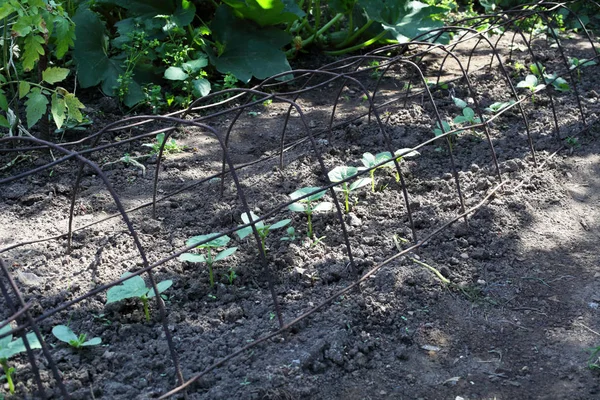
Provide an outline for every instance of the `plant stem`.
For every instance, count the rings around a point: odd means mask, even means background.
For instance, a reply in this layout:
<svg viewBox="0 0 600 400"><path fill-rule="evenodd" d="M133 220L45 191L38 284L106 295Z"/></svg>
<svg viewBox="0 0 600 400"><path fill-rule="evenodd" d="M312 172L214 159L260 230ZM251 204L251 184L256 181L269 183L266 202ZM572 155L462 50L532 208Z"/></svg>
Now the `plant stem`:
<svg viewBox="0 0 600 400"><path fill-rule="evenodd" d="M207 257L206 261L209 271L209 276L210 288L214 287L214 278L212 265L213 263L211 251L210 247L208 247L207 250Z"/></svg>
<svg viewBox="0 0 600 400"><path fill-rule="evenodd" d="M372 191L374 194L375 190L375 185L374 174L375 170L371 170L370 173L371 180L372 184Z"/></svg>
<svg viewBox="0 0 600 400"><path fill-rule="evenodd" d="M14 384L12 378L12 374L14 371L14 369L9 367L6 359L2 359L4 360L0 360L0 365L2 366L9 388L9 392L14 395L15 391Z"/></svg>
<svg viewBox="0 0 600 400"><path fill-rule="evenodd" d="M451 285L451 281L446 278L435 268L425 263L420 261L413 258L410 260L422 266L427 268L434 273L439 280L443 283L447 285Z"/></svg>
<svg viewBox="0 0 600 400"><path fill-rule="evenodd" d="M337 46L336 47L336 48L341 49L351 43L359 37L365 30L369 28L374 21L375 20L369 20L368 22L359 29L347 38L341 43Z"/></svg>
<svg viewBox="0 0 600 400"><path fill-rule="evenodd" d="M311 212L307 212L308 233L308 237L312 239L313 235L312 226L312 222L311 218L312 214L312 210ZM309 206L310 208L310 205Z"/></svg>
<svg viewBox="0 0 600 400"><path fill-rule="evenodd" d="M336 56L337 55L341 55L361 49L369 46L375 43L386 35L388 31L383 31L373 38L362 43L351 47L339 50L333 51L325 51L324 54Z"/></svg>
<svg viewBox="0 0 600 400"><path fill-rule="evenodd" d="M146 321L149 322L151 322L150 321L149 302L147 297L146 296L142 296L141 298L143 305L144 312Z"/></svg>

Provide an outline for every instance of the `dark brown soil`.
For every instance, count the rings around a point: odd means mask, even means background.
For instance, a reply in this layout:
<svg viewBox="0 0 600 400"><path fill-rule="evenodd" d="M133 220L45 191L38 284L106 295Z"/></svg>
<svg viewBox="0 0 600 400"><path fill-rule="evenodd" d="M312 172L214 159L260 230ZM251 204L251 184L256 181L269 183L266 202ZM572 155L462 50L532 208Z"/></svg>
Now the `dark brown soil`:
<svg viewBox="0 0 600 400"><path fill-rule="evenodd" d="M555 137L550 99L545 93L524 104L540 168L534 167L522 118L513 110L495 120L490 129L505 186L465 221L461 219L414 252L393 260L357 288L293 327L288 333L258 345L201 378L187 390L191 399L600 399L599 375L588 367L589 349L600 345L600 278L599 263L600 147L598 140L598 66L585 68L578 86L589 128L585 131L572 91L554 97L562 138ZM273 231L267 239L268 256L284 321L289 322L353 282L376 265L411 245L412 235L401 188L392 170L378 169L375 193L368 186L351 195L351 212L344 217L356 266L350 267L340 223L333 212L313 215L317 243L306 238L306 217L284 210L268 221L290 218L298 236L294 241L281 241L282 231ZM129 300L107 305L105 291L43 321L40 325L69 392L74 399L155 399L178 385L155 303L151 322L145 322L140 302ZM155 269L157 280L172 279L175 284L165 292L168 323L186 380L279 326L255 243L231 235L238 252L215 266L217 284L210 288L206 266L172 260ZM114 218L74 233L74 250L67 255L65 238L22 246L0 253L37 316L141 266L141 259L121 219ZM252 210L260 216L289 200L288 195L300 187L327 185L309 141L304 141L285 152L285 169L278 168L277 151L287 105L276 102L246 110L234 129L230 149L236 165L263 160L238 170L242 188ZM242 207L231 178L226 177L222 197L218 178L159 202L155 220L149 208L129 213L151 263L179 251L191 236L231 230L241 223ZM66 233L72 185L77 171L75 163L63 163L46 172L0 186L0 247ZM419 240L462 213L446 145L438 141L419 149L421 155L401 163ZM159 177L159 196L221 171L221 154L214 139L197 128L185 127L175 137L188 150L166 155ZM461 132L452 149L467 209L477 205L500 183L483 130ZM90 156L103 168L127 209L150 202L156 158L140 159L146 170L117 161L125 152L135 156L149 153L142 140ZM316 140L328 171L338 165L360 166L362 153L387 151L377 125L365 117ZM433 137L434 110L422 95L390 104L380 111L394 148L414 147ZM90 172L84 177L76 205L76 228L115 213L117 207L97 175ZM470 77L482 106L510 98L498 69L477 70L490 61L487 54L474 57ZM309 92L298 101L314 133L326 128L339 83ZM68 323L75 331L102 338L102 346L77 351L56 340L50 333L54 325ZM17 394L12 397L0 386L0 398L13 399L29 397L36 387L26 356L15 358ZM343 92L335 122L366 112L367 105L357 87L349 85ZM385 78L376 103L399 96L407 75L399 66ZM51 161L48 152L32 152L32 157L0 172L0 180ZM442 117L459 115L447 89L433 92ZM558 50L540 42L536 50L545 57L547 70L557 69ZM36 352L43 379L56 398L60 396L45 358ZM298 114L293 112L286 140L287 145L304 137ZM157 124L110 134L107 143L155 129ZM564 41L565 48L578 58L590 57L583 41ZM434 76L441 59L429 56L422 60L427 76ZM459 98L468 98L466 83L456 80L449 89ZM411 259L417 259L436 269L452 283L446 286L432 272ZM207 121L223 133L234 116ZM94 118L113 119L94 103L89 111ZM377 81L366 74L359 79L371 88ZM11 315L0 299L0 320ZM0 154L0 165L6 165L15 155ZM515 51L513 57L528 65L525 53ZM226 275L231 267L238 277L230 284ZM578 139L575 146L564 146L566 136ZM456 74L456 67L448 66L447 75Z"/></svg>

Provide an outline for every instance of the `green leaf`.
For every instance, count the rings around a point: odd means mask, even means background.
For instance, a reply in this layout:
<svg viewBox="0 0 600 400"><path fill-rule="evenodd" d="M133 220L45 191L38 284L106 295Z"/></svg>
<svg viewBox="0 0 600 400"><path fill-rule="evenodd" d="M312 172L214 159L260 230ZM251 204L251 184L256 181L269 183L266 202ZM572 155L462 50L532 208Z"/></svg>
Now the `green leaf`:
<svg viewBox="0 0 600 400"><path fill-rule="evenodd" d="M2 338L0 338L0 350L6 348L12 340L13 336L9 335ZM0 334L3 334L12 330L11 324L7 324L7 325L0 329ZM1 321L4 322L6 321Z"/></svg>
<svg viewBox="0 0 600 400"><path fill-rule="evenodd" d="M61 128L66 118L66 114L65 113L66 109L66 105L64 99L58 97L57 93L53 93L51 100L51 110L52 116L57 128Z"/></svg>
<svg viewBox="0 0 600 400"><path fill-rule="evenodd" d="M11 358L12 356L20 353L26 351L26 349L22 338L19 338L13 341L13 337L12 334L0 339L0 360L6 360ZM31 349L38 349L42 347L34 332L32 332L28 334L27 333L26 337L29 343ZM8 324L0 330L0 334L8 332L13 328Z"/></svg>
<svg viewBox="0 0 600 400"><path fill-rule="evenodd" d="M208 61L207 57L204 56L200 57L200 58L183 63L182 66L183 70L187 72L188 73L195 73L199 71L208 65Z"/></svg>
<svg viewBox="0 0 600 400"><path fill-rule="evenodd" d="M350 183L349 190L352 191L360 188L371 184L371 178L361 178L351 184Z"/></svg>
<svg viewBox="0 0 600 400"><path fill-rule="evenodd" d="M16 11L16 9L14 5L7 1L0 5L0 20L3 20L11 14Z"/></svg>
<svg viewBox="0 0 600 400"><path fill-rule="evenodd" d="M83 88L91 87L100 84L103 92L109 96L114 96L119 76L125 73L121 65L122 60L115 57L108 58L108 39L105 33L105 27L99 17L86 6L82 5L78 9L73 19L76 25L75 31L76 35L75 47L73 51L73 56L77 65L77 76L80 83ZM126 106L131 107L144 100L145 96L138 82L132 79L124 100Z"/></svg>
<svg viewBox="0 0 600 400"><path fill-rule="evenodd" d="M475 114L474 110L468 107L467 107L463 109L463 115L470 121L472 120L475 115Z"/></svg>
<svg viewBox="0 0 600 400"><path fill-rule="evenodd" d="M222 51L217 55L210 45L205 48L209 55L212 64L216 66L217 70L224 74L230 73L243 82L248 82L253 76L260 80L291 69L282 47L291 42L291 37L282 30L271 27L259 29L252 24L246 23L236 18L227 6L221 5L217 10L211 25L214 40L224 46Z"/></svg>
<svg viewBox="0 0 600 400"><path fill-rule="evenodd" d="M79 342L78 337L68 326L62 325L56 325L52 330L52 334L59 340L66 343L70 343L72 341Z"/></svg>
<svg viewBox="0 0 600 400"><path fill-rule="evenodd" d="M63 81L68 75L70 71L66 68L54 67L50 67L42 72L42 79L46 82L50 84L54 84L58 82Z"/></svg>
<svg viewBox="0 0 600 400"><path fill-rule="evenodd" d="M99 337L95 337L81 344L81 346L94 346L99 345L102 343L102 339Z"/></svg>
<svg viewBox="0 0 600 400"><path fill-rule="evenodd" d="M138 298L144 295L146 295L149 289L146 286L144 281L141 277L136 275L125 281L120 285L114 286L107 291L107 300L106 304L120 301L124 299L131 298ZM122 278L131 275L131 273L127 272L120 277Z"/></svg>
<svg viewBox="0 0 600 400"><path fill-rule="evenodd" d="M219 261L231 255L237 251L237 247L234 247L226 249L225 250L219 253L214 257L213 262Z"/></svg>
<svg viewBox="0 0 600 400"><path fill-rule="evenodd" d="M18 88L19 95L19 99L21 99L27 95L30 91L31 87L28 81L20 81L19 84L19 90Z"/></svg>
<svg viewBox="0 0 600 400"><path fill-rule="evenodd" d="M178 80L182 81L188 78L189 76L182 68L178 67L170 66L172 67L167 68L164 73L164 78L171 80Z"/></svg>
<svg viewBox="0 0 600 400"><path fill-rule="evenodd" d="M293 203L288 206L288 208L289 210L295 212L306 212L308 207L308 205L307 204L297 203Z"/></svg>
<svg viewBox="0 0 600 400"><path fill-rule="evenodd" d="M195 263L201 263L206 262L206 257L203 255L196 254L190 253L184 253L180 255L178 259L181 261L185 261Z"/></svg>
<svg viewBox="0 0 600 400"><path fill-rule="evenodd" d="M461 99L456 97L452 97L453 100L456 106L462 109L466 108L468 105L469 104L465 101Z"/></svg>
<svg viewBox="0 0 600 400"><path fill-rule="evenodd" d="M248 236L249 235L253 232L252 227L249 226L238 230L235 232L241 240Z"/></svg>
<svg viewBox="0 0 600 400"><path fill-rule="evenodd" d="M243 220L244 224L246 224L251 223L250 219L251 217L252 221L255 221L260 219L260 217L255 214L251 211L250 212L250 218L246 212L241 215L242 222ZM263 229L265 225L263 221L261 220L262 221L258 221L255 225L257 229Z"/></svg>
<svg viewBox="0 0 600 400"><path fill-rule="evenodd" d="M196 14L196 7L191 1L187 0L182 0L177 2L177 7L175 11L172 16L176 24L181 27L185 27L191 24Z"/></svg>
<svg viewBox="0 0 600 400"><path fill-rule="evenodd" d="M222 247L226 246L229 242L231 240L229 236L225 235L197 246L199 248L213 248ZM198 243L202 242L211 238L219 235L219 233L213 233L211 234L195 236L191 238L186 241L186 246L196 245Z"/></svg>
<svg viewBox="0 0 600 400"><path fill-rule="evenodd" d="M33 34L26 36L24 42L23 63L23 67L25 71L29 71L33 69L36 62L39 60L40 56L45 54L43 46L45 42L44 38L38 35Z"/></svg>
<svg viewBox="0 0 600 400"><path fill-rule="evenodd" d="M328 176L331 182L339 182L355 175L358 173L358 168L354 167L344 166L339 166L328 172Z"/></svg>
<svg viewBox="0 0 600 400"><path fill-rule="evenodd" d="M65 104L68 111L68 117L77 120L75 121L82 122L83 120L83 116L80 110L86 108L73 93L69 93L64 96Z"/></svg>
<svg viewBox="0 0 600 400"><path fill-rule="evenodd" d="M269 226L270 231L271 230L274 230L279 229L287 225L291 222L291 219L286 219L279 221Z"/></svg>
<svg viewBox="0 0 600 400"><path fill-rule="evenodd" d="M209 94L211 90L211 85L209 81L207 79L201 78L201 79L192 80L193 90L192 92L195 97L201 97L205 96Z"/></svg>
<svg viewBox="0 0 600 400"><path fill-rule="evenodd" d="M158 294L162 293L172 286L173 282L172 280L165 280L160 282L155 286L157 286ZM156 295L155 291L151 288L149 291L148 298L152 298L156 296Z"/></svg>
<svg viewBox="0 0 600 400"><path fill-rule="evenodd" d="M299 201L302 202L312 202L320 199L326 194L326 190L319 190L322 188L316 187L304 187L294 192L289 195L292 200L298 199L299 198L310 193L316 192L315 193Z"/></svg>
<svg viewBox="0 0 600 400"><path fill-rule="evenodd" d="M233 8L236 15L242 18L249 19L257 23L262 27L269 25L275 25L292 22L302 17L306 14L296 5L294 1L270 0L223 0L223 2Z"/></svg>
<svg viewBox="0 0 600 400"><path fill-rule="evenodd" d="M73 47L75 42L75 24L71 22L68 18L60 17L54 19L55 34L56 40L56 48L54 54L57 59L61 59L66 54L70 47Z"/></svg>
<svg viewBox="0 0 600 400"><path fill-rule="evenodd" d="M46 112L47 110L48 99L42 94L40 88L34 88L27 96L28 100L25 102L26 108L26 114L28 127L30 128L38 122Z"/></svg>
<svg viewBox="0 0 600 400"><path fill-rule="evenodd" d="M2 115L0 115L0 127L9 128L10 128L10 125L6 117Z"/></svg>

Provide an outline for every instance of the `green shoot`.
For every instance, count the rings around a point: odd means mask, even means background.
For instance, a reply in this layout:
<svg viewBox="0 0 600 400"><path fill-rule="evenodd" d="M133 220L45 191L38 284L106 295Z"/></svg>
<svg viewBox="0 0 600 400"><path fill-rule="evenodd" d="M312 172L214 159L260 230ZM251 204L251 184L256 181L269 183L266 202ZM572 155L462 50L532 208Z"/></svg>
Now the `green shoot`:
<svg viewBox="0 0 600 400"><path fill-rule="evenodd" d="M468 103L465 101L459 98L452 96L453 102L454 100L455 105L461 109L466 109L464 108L468 107Z"/></svg>
<svg viewBox="0 0 600 400"><path fill-rule="evenodd" d="M600 346L597 347L589 349L591 352L590 358L588 360L588 368L592 370L600 370Z"/></svg>
<svg viewBox="0 0 600 400"><path fill-rule="evenodd" d="M452 129L450 125L445 121L442 121L442 127L440 127L439 122L436 122L436 127L433 131L436 137L441 136L447 132L451 131ZM451 147L451 150L453 146L456 139L455 139L462 130L459 130L445 137ZM438 150L436 149L436 151L440 151Z"/></svg>
<svg viewBox="0 0 600 400"><path fill-rule="evenodd" d="M143 278L136 275L126 280L121 284L110 288L107 292L107 299L106 304L117 302L129 298L138 298L142 301L145 315L146 321L150 321L149 303L149 299L153 298L156 294L152 288L147 288ZM172 280L166 280L157 284L158 294L160 294L172 286ZM132 273L126 272L120 277L123 278L128 276Z"/></svg>
<svg viewBox="0 0 600 400"><path fill-rule="evenodd" d="M211 288L214 287L214 283L213 264L218 261L222 260L236 252L237 247L228 248L214 255L213 254L213 250L226 246L229 242L231 240L229 236L225 235L196 246L197 249L206 249L206 255L190 253L184 253L179 256L179 261L186 261L196 263L206 263L209 270L209 279ZM218 233L215 234L201 235L190 238L186 242L186 246L190 246L202 242L218 235Z"/></svg>
<svg viewBox="0 0 600 400"><path fill-rule="evenodd" d="M99 345L102 342L100 337L96 337L86 341L86 334L83 333L78 336L66 325L56 325L52 330L52 334L59 340L66 343L75 348L78 349L82 347L93 346Z"/></svg>
<svg viewBox="0 0 600 400"><path fill-rule="evenodd" d="M162 145L164 141L165 135L164 133L157 134L155 142L151 143L145 143L141 146L150 147L151 149L151 154L158 154ZM164 145L163 154L178 153L183 151L183 147L178 144L174 138L170 138L168 142Z"/></svg>
<svg viewBox="0 0 600 400"><path fill-rule="evenodd" d="M395 165L393 161L394 158L399 162L405 157L413 157L419 155L419 152L407 148L403 149L400 149L395 152L395 157L389 152L384 152L374 155L368 152L363 154L363 158L361 160L365 168L358 168L363 170L373 168L368 172L370 172L372 192L375 192L375 179L374 174L377 168L386 168L395 169ZM373 167L387 160L392 160L376 168ZM396 182L400 181L400 176L396 170Z"/></svg>
<svg viewBox="0 0 600 400"><path fill-rule="evenodd" d="M540 65L533 63L535 64L531 64L529 70L530 68L531 73L535 75L538 79L542 79L542 78L545 73L545 68L543 65L539 64Z"/></svg>
<svg viewBox="0 0 600 400"><path fill-rule="evenodd" d="M7 381L10 393L14 395L15 391L14 383L12 377L15 371L15 368L9 366L8 361L12 356L26 351L26 348L22 338L19 338L13 341L13 335L9 335L4 337L0 338L0 365L2 368L4 373L4 377ZM41 344L35 334L33 332L26 335L27 340L31 349L37 349L41 348ZM8 332L12 329L10 324L8 324L0 329L0 335Z"/></svg>
<svg viewBox="0 0 600 400"><path fill-rule="evenodd" d="M345 182L340 186L335 186L333 190L341 192L344 194L345 206L345 212L348 213L350 209L349 204L349 193L370 184L371 180L370 178L359 178L359 179L349 184L349 182ZM352 177L358 174L359 170L357 167L345 166L338 166L329 172L328 176L331 182L339 182Z"/></svg>
<svg viewBox="0 0 600 400"><path fill-rule="evenodd" d="M290 219L284 219L270 225L265 224L262 220L257 222L254 224L261 240L261 243L263 254L266 254L266 239L270 231L279 229L284 227L288 225L291 221ZM240 216L245 225L250 223L252 218L252 222L256 221L260 218L257 215L250 211L250 216L246 213L244 213ZM242 228L235 232L242 240L253 232L252 226L247 226L249 227Z"/></svg>
<svg viewBox="0 0 600 400"><path fill-rule="evenodd" d="M524 88L528 89L531 93L532 98L532 102L535 102L534 94L536 91L544 89L547 86L544 84L540 84L538 79L539 78L534 75L530 75L532 74L526 76L525 80L521 81L517 83L517 88Z"/></svg>
<svg viewBox="0 0 600 400"><path fill-rule="evenodd" d="M333 208L333 204L329 202L320 202L316 204L315 203L323 198L327 190L317 191L321 188L315 187L304 187L288 195L294 200L310 193L317 192L288 206L289 209L294 212L301 212L307 215L308 232L307 233L308 237L313 238L312 213L320 211L328 211Z"/></svg>
<svg viewBox="0 0 600 400"><path fill-rule="evenodd" d="M229 285L233 285L234 281L237 277L237 275L235 271L231 266L228 270L228 273L223 276L228 280Z"/></svg>

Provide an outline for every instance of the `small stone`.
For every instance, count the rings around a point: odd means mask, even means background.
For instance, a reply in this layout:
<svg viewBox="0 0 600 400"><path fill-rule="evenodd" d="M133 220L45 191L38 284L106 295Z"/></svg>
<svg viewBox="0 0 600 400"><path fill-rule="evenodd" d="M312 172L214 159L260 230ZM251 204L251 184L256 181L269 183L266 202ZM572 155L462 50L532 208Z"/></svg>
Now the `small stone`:
<svg viewBox="0 0 600 400"><path fill-rule="evenodd" d="M482 286L486 284L486 281L482 279L478 279L480 280L477 280L477 284L482 285Z"/></svg>
<svg viewBox="0 0 600 400"><path fill-rule="evenodd" d="M476 172L480 170L480 167L476 164L472 164L470 168L471 172Z"/></svg>
<svg viewBox="0 0 600 400"><path fill-rule="evenodd" d="M347 217L347 221L350 226L358 227L362 225L362 220L359 218L353 213L349 213Z"/></svg>
<svg viewBox="0 0 600 400"><path fill-rule="evenodd" d="M468 259L469 257L470 256L466 253L461 253L460 256L462 259Z"/></svg>

